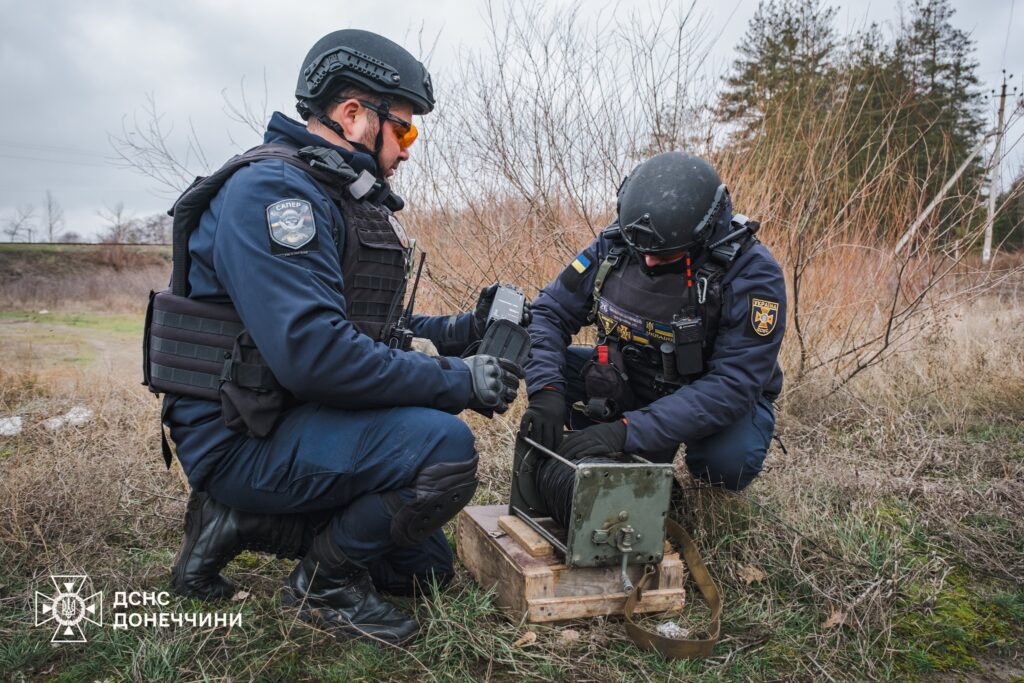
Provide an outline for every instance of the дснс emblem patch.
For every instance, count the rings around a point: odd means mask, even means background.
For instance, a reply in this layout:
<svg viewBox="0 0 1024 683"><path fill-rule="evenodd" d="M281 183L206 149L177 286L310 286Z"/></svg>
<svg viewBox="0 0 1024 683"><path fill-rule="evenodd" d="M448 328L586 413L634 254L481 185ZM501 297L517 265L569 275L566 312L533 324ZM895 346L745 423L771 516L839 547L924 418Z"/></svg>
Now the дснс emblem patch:
<svg viewBox="0 0 1024 683"><path fill-rule="evenodd" d="M316 239L316 229L312 207L308 201L297 199L286 199L267 206L266 213L273 254L296 253L300 248L307 247L303 252L315 250L318 246Z"/></svg>
<svg viewBox="0 0 1024 683"><path fill-rule="evenodd" d="M779 307L779 303L761 298L751 297L751 325L754 333L761 337L768 337L775 330L778 321Z"/></svg>

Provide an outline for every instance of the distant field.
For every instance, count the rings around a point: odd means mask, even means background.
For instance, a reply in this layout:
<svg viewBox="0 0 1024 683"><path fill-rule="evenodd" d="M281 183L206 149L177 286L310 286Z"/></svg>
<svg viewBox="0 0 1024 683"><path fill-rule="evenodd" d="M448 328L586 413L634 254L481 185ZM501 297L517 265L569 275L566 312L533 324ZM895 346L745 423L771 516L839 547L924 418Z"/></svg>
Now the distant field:
<svg viewBox="0 0 1024 683"><path fill-rule="evenodd" d="M166 287L171 267L171 250L169 246L147 245L57 244L0 244L0 310L38 310L44 308L83 309L118 312L141 310L146 306L148 290Z"/></svg>

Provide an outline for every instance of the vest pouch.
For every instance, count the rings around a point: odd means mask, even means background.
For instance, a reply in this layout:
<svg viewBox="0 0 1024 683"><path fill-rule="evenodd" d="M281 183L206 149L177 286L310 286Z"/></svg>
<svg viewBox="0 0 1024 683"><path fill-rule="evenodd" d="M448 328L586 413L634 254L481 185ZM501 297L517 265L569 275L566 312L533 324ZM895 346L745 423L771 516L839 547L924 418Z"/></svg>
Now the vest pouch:
<svg viewBox="0 0 1024 683"><path fill-rule="evenodd" d="M608 421L618 418L623 412L633 409L635 402L625 369L625 363L617 343L596 346L592 358L585 363L582 372L587 400L585 413L594 420ZM605 349L608 356L604 357L601 349Z"/></svg>
<svg viewBox="0 0 1024 683"><path fill-rule="evenodd" d="M404 232L397 220L384 209L368 202L346 201L341 205L346 225L345 246L342 257L342 271L345 276L344 295L348 305L347 311L348 319L363 333L377 341L384 341L389 337L391 325L397 321L403 308L409 254L398 231Z"/></svg>
<svg viewBox="0 0 1024 683"><path fill-rule="evenodd" d="M258 438L264 437L271 432L281 414L295 403L293 398L276 380L248 332L243 330L236 338L230 357L224 362L219 393L224 421L230 429Z"/></svg>
<svg viewBox="0 0 1024 683"><path fill-rule="evenodd" d="M178 395L214 401L218 401L222 370L237 335L243 331L243 326L233 307L228 304L193 299L175 295L169 289L151 294L144 331L144 381L152 392Z"/></svg>

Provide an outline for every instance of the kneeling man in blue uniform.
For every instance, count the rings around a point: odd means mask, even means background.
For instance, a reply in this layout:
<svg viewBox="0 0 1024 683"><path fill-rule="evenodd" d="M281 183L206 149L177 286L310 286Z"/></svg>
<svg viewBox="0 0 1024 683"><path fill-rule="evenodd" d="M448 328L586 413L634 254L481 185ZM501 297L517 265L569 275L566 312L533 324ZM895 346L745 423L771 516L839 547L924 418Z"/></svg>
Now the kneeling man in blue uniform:
<svg viewBox="0 0 1024 683"><path fill-rule="evenodd" d="M531 327L532 355L525 368L530 401L520 431L570 459L620 452L640 454L655 462L672 462L681 443L686 447L685 463L694 475L710 483L735 490L745 488L761 470L774 428L773 402L782 390L782 375L777 359L785 328L786 290L780 266L755 236L759 224L733 212L728 191L715 170L703 159L677 152L660 154L639 165L619 186L617 221L582 251L534 301ZM570 346L571 337L592 323L598 328L596 347Z"/></svg>
<svg viewBox="0 0 1024 683"><path fill-rule="evenodd" d="M300 617L343 637L403 643L417 633L416 621L382 598L380 593L407 594L426 579L443 582L453 574L452 553L441 529L470 499L477 487L474 436L456 414L469 408L487 415L503 412L514 399L522 371L513 364L488 356L459 357L481 336L495 287L485 289L474 312L448 316L413 316L399 327L414 252L396 214L404 202L387 185L417 135L411 117L429 113L435 105L430 75L421 63L397 44L366 31L341 30L321 38L303 61L296 92L302 123L275 112L262 145L229 161L220 171L193 184L175 204L175 271L171 290L154 296L147 326L147 383L166 395L162 416L193 490L186 517L185 538L172 570L173 587L181 594L205 598L229 597L234 587L218 572L242 549L258 549L301 560L284 587L284 603L298 607ZM411 336L432 340L440 357L406 350Z"/></svg>

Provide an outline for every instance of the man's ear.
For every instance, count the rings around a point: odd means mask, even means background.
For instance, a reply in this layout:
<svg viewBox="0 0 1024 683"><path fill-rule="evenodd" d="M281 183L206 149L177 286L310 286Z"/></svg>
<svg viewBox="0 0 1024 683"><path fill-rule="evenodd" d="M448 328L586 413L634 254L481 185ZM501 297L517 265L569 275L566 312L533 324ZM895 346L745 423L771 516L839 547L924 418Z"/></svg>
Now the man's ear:
<svg viewBox="0 0 1024 683"><path fill-rule="evenodd" d="M340 124L345 131L347 137L352 137L356 126L361 108L361 104L354 98L349 99L335 104L333 108L328 112L328 116Z"/></svg>

